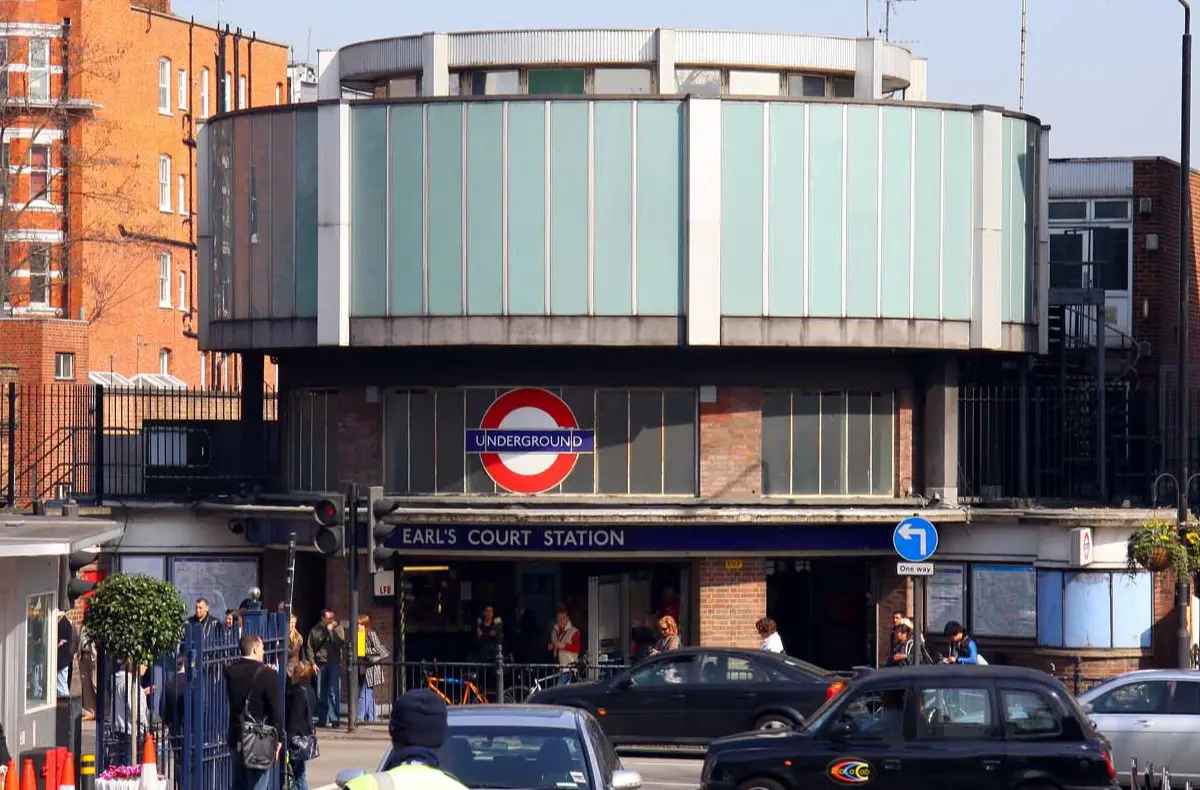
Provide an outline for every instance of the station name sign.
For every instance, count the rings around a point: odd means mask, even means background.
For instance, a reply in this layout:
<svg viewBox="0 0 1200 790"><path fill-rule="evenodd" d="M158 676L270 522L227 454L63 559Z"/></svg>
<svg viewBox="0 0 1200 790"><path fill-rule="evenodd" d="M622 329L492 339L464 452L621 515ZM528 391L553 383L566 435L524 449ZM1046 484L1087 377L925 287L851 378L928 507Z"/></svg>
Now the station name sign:
<svg viewBox="0 0 1200 790"><path fill-rule="evenodd" d="M400 528L388 545L393 548L428 549L457 549L564 550L621 549L626 547L626 530L621 528L583 529L555 528L449 527L413 526Z"/></svg>

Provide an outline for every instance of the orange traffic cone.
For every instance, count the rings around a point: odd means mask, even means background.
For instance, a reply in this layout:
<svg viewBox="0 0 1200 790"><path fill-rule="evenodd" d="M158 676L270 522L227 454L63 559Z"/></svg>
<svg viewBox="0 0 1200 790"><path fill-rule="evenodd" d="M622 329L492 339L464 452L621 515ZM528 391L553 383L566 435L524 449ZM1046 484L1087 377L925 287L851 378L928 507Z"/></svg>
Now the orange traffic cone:
<svg viewBox="0 0 1200 790"><path fill-rule="evenodd" d="M20 790L37 790L37 781L32 760L26 759L23 764L21 777Z"/></svg>
<svg viewBox="0 0 1200 790"><path fill-rule="evenodd" d="M4 790L19 790L17 764L13 761L9 761L6 767Z"/></svg>
<svg viewBox="0 0 1200 790"><path fill-rule="evenodd" d="M66 752L58 784L58 790L75 790L74 761L73 755L69 751Z"/></svg>
<svg viewBox="0 0 1200 790"><path fill-rule="evenodd" d="M151 734L147 734L144 742L140 776L138 790L161 790L161 784L158 774L156 760L156 748L154 739Z"/></svg>

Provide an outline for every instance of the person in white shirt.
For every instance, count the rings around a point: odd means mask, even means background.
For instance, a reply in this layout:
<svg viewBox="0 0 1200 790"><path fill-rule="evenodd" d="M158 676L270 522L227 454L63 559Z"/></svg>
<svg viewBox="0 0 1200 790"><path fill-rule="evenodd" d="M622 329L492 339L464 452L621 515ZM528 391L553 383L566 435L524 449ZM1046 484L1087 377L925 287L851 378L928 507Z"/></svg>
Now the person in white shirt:
<svg viewBox="0 0 1200 790"><path fill-rule="evenodd" d="M769 618L763 617L758 620L756 624L756 629L762 641L762 650L768 652L782 654L785 652L781 637L778 633L775 621Z"/></svg>

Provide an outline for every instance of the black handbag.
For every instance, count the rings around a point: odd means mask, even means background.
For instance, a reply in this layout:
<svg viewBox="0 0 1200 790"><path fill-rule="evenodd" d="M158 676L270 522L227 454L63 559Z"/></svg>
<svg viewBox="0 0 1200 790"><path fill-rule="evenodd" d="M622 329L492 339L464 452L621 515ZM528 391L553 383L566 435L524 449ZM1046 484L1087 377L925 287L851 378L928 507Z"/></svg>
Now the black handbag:
<svg viewBox="0 0 1200 790"><path fill-rule="evenodd" d="M289 758L295 762L305 762L318 758L320 754L319 746L317 738L315 734L309 735L293 735L290 737L289 750Z"/></svg>
<svg viewBox="0 0 1200 790"><path fill-rule="evenodd" d="M280 740L278 729L257 720L249 713L249 695L248 693L241 715L241 735L239 744L242 761L246 769L260 771L269 770L275 763ZM252 694L258 674L264 668L260 666L255 672L250 685Z"/></svg>

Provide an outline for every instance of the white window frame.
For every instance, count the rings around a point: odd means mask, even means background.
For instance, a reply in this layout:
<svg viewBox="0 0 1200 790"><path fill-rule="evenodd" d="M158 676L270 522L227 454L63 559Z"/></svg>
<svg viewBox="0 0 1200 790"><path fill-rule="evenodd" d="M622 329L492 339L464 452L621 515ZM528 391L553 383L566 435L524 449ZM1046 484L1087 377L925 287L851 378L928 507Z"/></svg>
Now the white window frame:
<svg viewBox="0 0 1200 790"><path fill-rule="evenodd" d="M49 245L40 244L30 246L28 256L29 288L29 301L31 307L49 308L51 297L50 286L52 278L52 251ZM34 299L35 281L41 281L43 290L42 299Z"/></svg>
<svg viewBox="0 0 1200 790"><path fill-rule="evenodd" d="M205 390L207 387L207 368L209 361L209 352L205 351L201 351L200 356L199 385L199 390Z"/></svg>
<svg viewBox="0 0 1200 790"><path fill-rule="evenodd" d="M223 111L228 112L232 110L233 106L233 94L234 86L231 72L225 72L224 77L224 104Z"/></svg>
<svg viewBox="0 0 1200 790"><path fill-rule="evenodd" d="M172 165L170 156L162 153L159 158L159 208L161 212L168 213L172 211L171 196L171 169Z"/></svg>
<svg viewBox="0 0 1200 790"><path fill-rule="evenodd" d="M51 96L50 40L42 38L29 39L28 48L27 79L27 96L30 101L49 101ZM35 93L34 88L35 84L44 87Z"/></svg>
<svg viewBox="0 0 1200 790"><path fill-rule="evenodd" d="M281 84L277 83L275 87L275 105L281 105L282 103L283 90Z"/></svg>
<svg viewBox="0 0 1200 790"><path fill-rule="evenodd" d="M178 282L178 309L183 312L187 312L187 275L185 271L180 271L177 276Z"/></svg>
<svg viewBox="0 0 1200 790"><path fill-rule="evenodd" d="M158 110L160 114L171 115L171 80L172 68L171 59L164 57L159 57L158 90Z"/></svg>
<svg viewBox="0 0 1200 790"><path fill-rule="evenodd" d="M238 109L244 109L248 107L247 83L247 79L246 75L240 75L238 78Z"/></svg>
<svg viewBox="0 0 1200 790"><path fill-rule="evenodd" d="M170 252L162 251L159 255L159 308L171 309L174 306L171 301L172 279L172 258Z"/></svg>
<svg viewBox="0 0 1200 790"><path fill-rule="evenodd" d="M184 215L188 214L187 205L187 193L186 176L180 173L177 177L177 209L179 214Z"/></svg>
<svg viewBox="0 0 1200 790"><path fill-rule="evenodd" d="M210 73L207 68L203 68L201 72L200 83L200 119L208 119L210 112L210 96L209 83Z"/></svg>
<svg viewBox="0 0 1200 790"><path fill-rule="evenodd" d="M75 379L75 354L72 352L56 352L55 357L55 380L62 381L71 381Z"/></svg>
<svg viewBox="0 0 1200 790"><path fill-rule="evenodd" d="M188 76L188 70L179 68L178 73L177 100L177 105L180 110L187 110L188 106L188 95L189 91Z"/></svg>
<svg viewBox="0 0 1200 790"><path fill-rule="evenodd" d="M170 369L171 349L162 348L159 353L159 375L170 375Z"/></svg>

